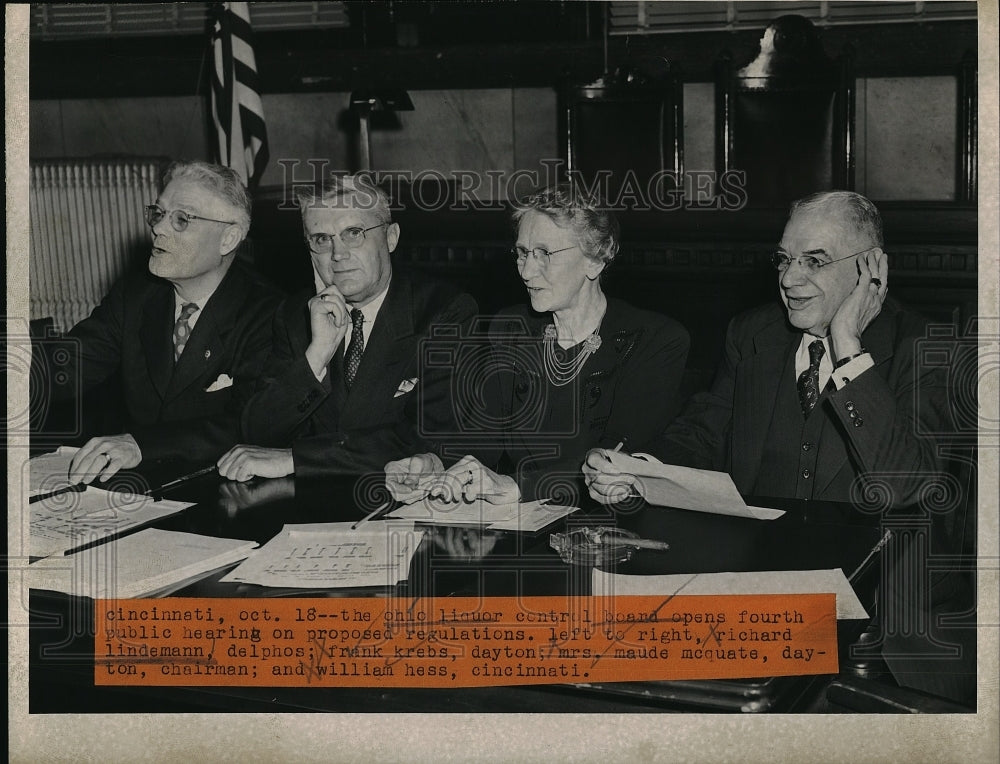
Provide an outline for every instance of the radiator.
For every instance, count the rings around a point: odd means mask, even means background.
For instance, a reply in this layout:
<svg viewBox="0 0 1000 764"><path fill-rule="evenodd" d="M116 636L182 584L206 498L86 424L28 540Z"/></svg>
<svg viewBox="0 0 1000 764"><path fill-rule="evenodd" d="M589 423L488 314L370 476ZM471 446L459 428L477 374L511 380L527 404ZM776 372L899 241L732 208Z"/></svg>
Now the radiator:
<svg viewBox="0 0 1000 764"><path fill-rule="evenodd" d="M56 326L66 330L88 315L130 263L130 259L148 257L150 235L144 220L143 207L155 201L158 191L158 179L163 160L159 158L140 158L124 160L52 160L32 162L29 207L31 229L29 270L31 319L52 317Z"/></svg>

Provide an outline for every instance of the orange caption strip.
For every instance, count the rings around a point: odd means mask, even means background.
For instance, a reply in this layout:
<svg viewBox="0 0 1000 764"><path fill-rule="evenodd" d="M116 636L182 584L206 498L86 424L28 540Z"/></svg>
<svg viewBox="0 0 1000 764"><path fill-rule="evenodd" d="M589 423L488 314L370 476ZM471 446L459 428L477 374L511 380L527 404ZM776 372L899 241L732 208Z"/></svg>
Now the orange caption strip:
<svg viewBox="0 0 1000 764"><path fill-rule="evenodd" d="M161 685L473 687L478 686L756 677L838 673L835 598L833 594L791 595L740 595L399 599L220 599L96 600L95 683L99 685Z"/></svg>

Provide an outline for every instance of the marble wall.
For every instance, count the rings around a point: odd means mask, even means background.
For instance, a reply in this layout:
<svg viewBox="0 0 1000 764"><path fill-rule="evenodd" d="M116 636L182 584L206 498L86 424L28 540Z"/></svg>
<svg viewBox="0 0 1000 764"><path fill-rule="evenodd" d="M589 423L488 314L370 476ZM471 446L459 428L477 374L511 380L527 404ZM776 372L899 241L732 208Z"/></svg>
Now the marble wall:
<svg viewBox="0 0 1000 764"><path fill-rule="evenodd" d="M416 110L398 113L388 124L375 124L372 134L373 165L380 169L443 174L501 172L506 177L519 170L542 171L541 161L558 156L556 92L552 89L419 90L410 92ZM956 79L948 77L874 78L858 80L857 189L877 200L955 199ZM33 159L109 155L156 155L191 158L207 157L209 148L205 98L196 97L37 100L30 102L30 154ZM332 169L356 168L359 153L357 124L347 110L347 93L271 94L263 96L272 159L261 183L266 186L283 184L289 173L278 159L327 162ZM714 168L714 92L712 83L689 83L684 86L685 168L698 170ZM497 188L485 184L475 193L482 199L494 198ZM300 164L307 180L312 170Z"/></svg>

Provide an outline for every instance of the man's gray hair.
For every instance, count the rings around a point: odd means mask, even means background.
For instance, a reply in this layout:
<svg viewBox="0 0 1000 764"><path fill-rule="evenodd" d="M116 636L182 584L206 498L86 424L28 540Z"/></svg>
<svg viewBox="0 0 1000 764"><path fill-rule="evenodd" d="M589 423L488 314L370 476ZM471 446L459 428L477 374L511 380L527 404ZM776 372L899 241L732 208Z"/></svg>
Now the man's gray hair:
<svg viewBox="0 0 1000 764"><path fill-rule="evenodd" d="M355 208L373 211L381 223L388 223L392 222L389 196L384 190L375 184L370 175L363 173L355 175L347 175L330 173L324 176L318 188L301 187L296 189L296 196L298 204L303 213L310 207L344 208L349 205Z"/></svg>
<svg viewBox="0 0 1000 764"><path fill-rule="evenodd" d="M570 183L562 183L539 191L527 198L524 202L517 205L511 218L516 227L527 212L534 211L546 216L561 228L567 228L576 236L585 255L609 266L619 251L620 228L616 217L594 192L588 192Z"/></svg>
<svg viewBox="0 0 1000 764"><path fill-rule="evenodd" d="M236 223L241 226L244 238L249 231L251 222L251 198L240 176L230 168L202 161L175 161L167 169L163 176L162 187L166 187L174 179L184 179L194 182L216 195L232 207L235 213Z"/></svg>
<svg viewBox="0 0 1000 764"><path fill-rule="evenodd" d="M789 216L800 210L815 210L841 213L858 233L869 238L875 246L883 247L883 230L881 216L875 205L867 198L857 193L848 191L824 191L809 195L793 202L790 207Z"/></svg>

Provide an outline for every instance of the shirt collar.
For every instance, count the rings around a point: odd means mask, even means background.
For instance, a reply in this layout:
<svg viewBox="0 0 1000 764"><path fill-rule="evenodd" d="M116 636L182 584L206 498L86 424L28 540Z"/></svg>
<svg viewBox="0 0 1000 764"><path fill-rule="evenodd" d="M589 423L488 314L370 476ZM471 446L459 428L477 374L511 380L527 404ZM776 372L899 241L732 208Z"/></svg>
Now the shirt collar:
<svg viewBox="0 0 1000 764"><path fill-rule="evenodd" d="M365 326L369 327L373 325L376 318L386 298L391 281L390 277L390 281L382 292L372 300L360 309L365 319Z"/></svg>

